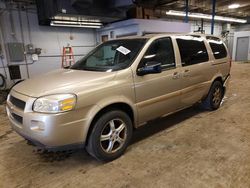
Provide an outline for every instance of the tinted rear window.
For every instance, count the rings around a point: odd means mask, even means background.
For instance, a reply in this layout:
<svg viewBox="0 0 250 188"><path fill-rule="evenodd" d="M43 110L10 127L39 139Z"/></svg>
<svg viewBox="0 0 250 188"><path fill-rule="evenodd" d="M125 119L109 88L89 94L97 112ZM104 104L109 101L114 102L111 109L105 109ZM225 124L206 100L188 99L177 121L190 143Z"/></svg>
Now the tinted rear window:
<svg viewBox="0 0 250 188"><path fill-rule="evenodd" d="M220 39L213 37L207 37L208 41L212 51L215 58L215 59L219 59L227 57L227 52L225 47L223 43Z"/></svg>
<svg viewBox="0 0 250 188"><path fill-rule="evenodd" d="M185 66L201 63L206 62L209 60L208 55L203 39L201 38L190 36L186 36L182 37L177 39L176 38L179 49L181 57L182 65Z"/></svg>

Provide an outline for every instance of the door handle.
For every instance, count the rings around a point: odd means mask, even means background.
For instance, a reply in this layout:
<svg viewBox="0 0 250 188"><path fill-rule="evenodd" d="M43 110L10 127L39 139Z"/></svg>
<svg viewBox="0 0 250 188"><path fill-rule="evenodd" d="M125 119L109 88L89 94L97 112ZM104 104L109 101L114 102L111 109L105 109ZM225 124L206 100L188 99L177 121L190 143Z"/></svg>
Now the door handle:
<svg viewBox="0 0 250 188"><path fill-rule="evenodd" d="M175 79L179 79L180 78L180 74L178 72L174 72L172 78Z"/></svg>

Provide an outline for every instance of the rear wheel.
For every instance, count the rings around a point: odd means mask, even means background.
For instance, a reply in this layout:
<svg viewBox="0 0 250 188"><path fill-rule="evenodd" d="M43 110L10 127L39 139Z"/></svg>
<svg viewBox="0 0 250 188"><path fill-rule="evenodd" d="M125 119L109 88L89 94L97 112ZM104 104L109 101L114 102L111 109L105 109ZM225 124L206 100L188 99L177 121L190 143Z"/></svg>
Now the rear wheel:
<svg viewBox="0 0 250 188"><path fill-rule="evenodd" d="M86 148L89 154L90 154L97 159L103 161L110 161L115 159L119 157L123 154L127 147L131 139L132 133L132 123L130 118L125 112L117 110L113 110L105 113L97 120L92 131L90 136L88 140L87 146Z"/></svg>
<svg viewBox="0 0 250 188"><path fill-rule="evenodd" d="M212 85L209 92L207 97L206 98L202 103L202 107L209 110L215 110L219 108L223 97L223 87L221 82L219 81L215 81Z"/></svg>

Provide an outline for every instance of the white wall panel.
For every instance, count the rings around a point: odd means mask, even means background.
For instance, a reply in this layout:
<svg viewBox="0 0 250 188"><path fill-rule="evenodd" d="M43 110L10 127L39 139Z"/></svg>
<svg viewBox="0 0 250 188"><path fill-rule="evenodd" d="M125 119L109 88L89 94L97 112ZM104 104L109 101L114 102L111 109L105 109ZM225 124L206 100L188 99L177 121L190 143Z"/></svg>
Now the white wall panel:
<svg viewBox="0 0 250 188"><path fill-rule="evenodd" d="M40 57L39 60L32 65L29 65L29 72L31 78L35 76L61 67L61 57L59 57L62 53L62 48L68 44L79 47L73 47L74 55L78 55L75 58L76 60L80 58L85 54L89 52L96 44L96 39L95 30L91 29L79 28L55 27L43 26L38 26L38 21L37 14L33 12L28 13L28 17L30 24L30 31L31 41L35 48L42 48L41 56L58 56L56 57ZM9 16L9 12L4 12L0 19L1 19L1 28L3 35L3 43L12 42L22 42L21 38L20 21L19 23L18 11L14 10L13 12L13 16L15 31L15 35L11 35L11 26ZM23 25L24 37L24 44L26 45L30 43L27 18L25 12L21 12L21 16ZM22 78L27 79L26 67L22 64L21 69ZM31 57L27 54L28 63L32 63ZM8 60L4 56L4 64L11 63L6 61ZM2 68L0 68L0 73L3 74L4 73ZM13 81L8 81L9 85L11 85ZM18 62L23 64L24 62ZM0 67L2 66L0 63Z"/></svg>

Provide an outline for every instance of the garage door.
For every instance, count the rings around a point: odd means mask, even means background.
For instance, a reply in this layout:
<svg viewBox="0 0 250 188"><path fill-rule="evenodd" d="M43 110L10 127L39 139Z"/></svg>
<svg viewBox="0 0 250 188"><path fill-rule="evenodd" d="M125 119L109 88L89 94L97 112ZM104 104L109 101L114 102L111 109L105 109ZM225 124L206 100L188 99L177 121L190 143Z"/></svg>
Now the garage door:
<svg viewBox="0 0 250 188"><path fill-rule="evenodd" d="M237 40L236 56L236 60L239 61L246 61L248 60L248 56L249 42L249 37L238 37Z"/></svg>

